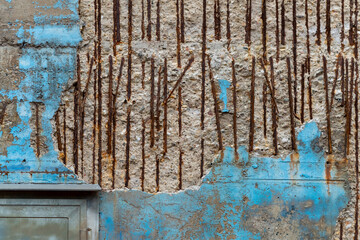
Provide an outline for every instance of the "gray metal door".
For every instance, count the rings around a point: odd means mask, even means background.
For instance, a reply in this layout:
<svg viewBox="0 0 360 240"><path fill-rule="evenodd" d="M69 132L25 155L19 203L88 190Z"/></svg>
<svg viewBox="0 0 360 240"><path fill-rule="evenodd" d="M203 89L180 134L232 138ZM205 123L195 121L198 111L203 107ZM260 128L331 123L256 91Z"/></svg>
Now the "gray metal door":
<svg viewBox="0 0 360 240"><path fill-rule="evenodd" d="M30 198L0 198L0 239L3 240L95 240L98 236L98 201L93 199L62 199L56 198L52 199Z"/></svg>

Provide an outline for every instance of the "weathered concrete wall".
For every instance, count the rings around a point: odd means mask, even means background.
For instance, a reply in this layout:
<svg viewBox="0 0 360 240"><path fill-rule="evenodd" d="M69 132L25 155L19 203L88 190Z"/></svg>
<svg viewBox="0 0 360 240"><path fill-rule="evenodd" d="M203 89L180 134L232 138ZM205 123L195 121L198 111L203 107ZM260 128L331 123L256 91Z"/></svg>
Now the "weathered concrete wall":
<svg viewBox="0 0 360 240"><path fill-rule="evenodd" d="M257 1L253 0L211 1L133 1L69 0L33 1L0 0L1 28L0 38L1 124L0 149L1 183L98 183L104 190L101 194L101 239L156 238L179 238L318 239L331 237L349 239L357 235L358 193L358 133L357 88L358 78L357 55L357 1Z"/></svg>
<svg viewBox="0 0 360 240"><path fill-rule="evenodd" d="M21 3L14 1L2 1L0 6L1 22L1 33L0 37L1 47L1 80L2 86L0 91L1 105L1 173L0 182L7 183L79 183L75 175L58 161L58 153L54 148L52 137L53 129L50 121L59 107L61 101L60 96L68 81L74 77L77 47L82 38L80 34L78 8L77 1L41 1L34 3L27 1Z"/></svg>

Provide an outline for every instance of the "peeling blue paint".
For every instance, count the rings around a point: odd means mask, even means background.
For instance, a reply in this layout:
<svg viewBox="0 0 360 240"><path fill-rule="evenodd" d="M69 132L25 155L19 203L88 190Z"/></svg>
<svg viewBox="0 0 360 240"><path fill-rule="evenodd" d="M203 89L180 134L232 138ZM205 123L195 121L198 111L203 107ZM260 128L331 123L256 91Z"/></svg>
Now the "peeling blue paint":
<svg viewBox="0 0 360 240"><path fill-rule="evenodd" d="M69 14L54 16L34 16L34 26L26 28L22 26L18 29L17 36L19 38L18 43L24 44L19 62L19 69L24 75L14 90L0 90L0 96L16 102L17 114L20 120L11 130L14 139L11 145L7 147L7 156L0 155L0 182L5 183L81 183L73 173L58 160L58 154L54 148L52 139L53 129L51 125L51 120L60 104L61 92L70 79L74 78L76 62L77 45L82 40L78 23L69 21L69 15L73 19L79 19L77 12L78 0L59 0L52 8L62 9ZM45 108L40 117L42 130L41 137L45 138L46 152L42 154L40 158L36 156L35 151L31 145L31 133L30 120L32 116L31 107L31 102L41 102ZM49 24L52 18L56 20L57 24ZM43 7L34 2L34 8Z"/></svg>
<svg viewBox="0 0 360 240"><path fill-rule="evenodd" d="M243 146L238 149L239 159L234 158L234 150L228 147L215 161L209 174L205 176L199 189L188 189L175 194L161 193L155 195L135 190L123 191L115 191L101 194L100 214L100 239L209 239L277 239L276 230L269 231L271 225L278 227L278 232L293 232L297 239L309 239L330 238L334 229L339 212L346 206L349 197L344 188L344 176L336 170L335 163L331 169L332 180L326 179L326 159L322 150L317 146L320 133L315 123L311 122L305 125L304 129L298 134L299 150L299 157L295 154L290 155L284 159L264 158L251 157ZM287 239L292 239L290 235Z"/></svg>
<svg viewBox="0 0 360 240"><path fill-rule="evenodd" d="M229 81L220 79L221 80L218 80L221 92L219 97L220 99L221 100L222 100L224 104L224 108L223 108L222 112L226 113L230 111L227 108L227 90L230 86L231 85Z"/></svg>
<svg viewBox="0 0 360 240"><path fill-rule="evenodd" d="M17 33L17 37L19 38L18 43L29 43L37 45L43 45L48 44L46 45L67 46L73 46L71 47L77 46L82 39L78 26L52 25L47 25L43 26L39 26L31 27L25 31L22 26ZM61 39L61 41L58 40Z"/></svg>

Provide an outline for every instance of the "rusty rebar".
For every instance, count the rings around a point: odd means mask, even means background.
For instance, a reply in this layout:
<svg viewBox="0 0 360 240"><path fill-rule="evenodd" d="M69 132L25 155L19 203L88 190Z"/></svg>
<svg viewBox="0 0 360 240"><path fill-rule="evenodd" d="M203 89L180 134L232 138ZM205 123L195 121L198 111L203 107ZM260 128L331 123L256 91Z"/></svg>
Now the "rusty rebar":
<svg viewBox="0 0 360 240"><path fill-rule="evenodd" d="M221 15L220 0L214 0L214 26L215 40L221 40Z"/></svg>
<svg viewBox="0 0 360 240"><path fill-rule="evenodd" d="M160 0L158 0L157 3L157 9L156 14L157 12L156 27L156 33L157 41L160 41L161 34L160 27L161 22L160 21L160 10L161 12L160 5Z"/></svg>
<svg viewBox="0 0 360 240"><path fill-rule="evenodd" d="M263 83L262 95L263 111L263 133L265 139L267 136L267 104L266 106L267 100L267 85L265 81ZM266 74L265 72L264 74ZM267 76L266 77L267 79Z"/></svg>
<svg viewBox="0 0 360 240"><path fill-rule="evenodd" d="M353 0L350 0L349 6L350 10L349 25L349 36L348 34L349 43L350 45L354 45L354 37L353 20Z"/></svg>
<svg viewBox="0 0 360 240"><path fill-rule="evenodd" d="M97 71L98 70L94 69L94 84L93 86L94 96L93 121L93 146L92 165L92 183L95 184L95 178L96 160L96 152L97 146L96 142L97 130L97 77L96 73Z"/></svg>
<svg viewBox="0 0 360 240"><path fill-rule="evenodd" d="M181 42L184 43L185 43L185 11L184 0L180 0L180 18L181 34Z"/></svg>
<svg viewBox="0 0 360 240"><path fill-rule="evenodd" d="M306 43L307 53L306 62L307 60L306 68L308 73L310 74L310 42L309 27L309 23L308 14L309 16L308 9L308 0L305 0L305 16L306 34Z"/></svg>
<svg viewBox="0 0 360 240"><path fill-rule="evenodd" d="M252 74L251 81L250 100L250 121L249 140L249 152L251 152L253 151L254 139L255 123L254 118L255 92L255 72L256 60L254 56L253 55L252 62Z"/></svg>
<svg viewBox="0 0 360 240"><path fill-rule="evenodd" d="M154 58L151 58L151 72L150 81L151 85L150 94L150 118L151 122L150 133L150 148L152 148L154 147L155 139L155 119L154 108L155 94L155 90L154 73L155 69L154 62Z"/></svg>
<svg viewBox="0 0 360 240"><path fill-rule="evenodd" d="M354 105L355 111L355 159L355 168L356 188L356 195L355 210L355 214L354 235L354 240L357 240L358 238L359 233L358 228L359 206L358 208L359 202L359 141L358 136L359 128L359 124L358 103L359 99L358 80L358 64L356 61L356 68L355 73L356 71L355 90L355 101Z"/></svg>
<svg viewBox="0 0 360 240"><path fill-rule="evenodd" d="M143 90L145 87L145 62L146 64L145 60L142 60L141 64L142 72L142 80L141 81Z"/></svg>
<svg viewBox="0 0 360 240"><path fill-rule="evenodd" d="M182 169L183 161L182 156L183 154L181 146L182 127L182 92L181 94L182 89L181 86L179 86L178 91L178 132L180 140L179 145L179 160L178 173L179 179L178 190L181 190L182 188Z"/></svg>
<svg viewBox="0 0 360 240"><path fill-rule="evenodd" d="M156 155L156 175L155 179L156 183L156 192L159 192L160 188L160 182L159 184L160 178L160 162L159 155Z"/></svg>
<svg viewBox="0 0 360 240"><path fill-rule="evenodd" d="M145 159L146 161L145 152L145 134L146 128L145 121L146 120L142 119L142 136L141 140L142 150L142 159L141 176L140 178L141 182L141 188L143 192L144 190L145 172L145 163L146 165Z"/></svg>
<svg viewBox="0 0 360 240"><path fill-rule="evenodd" d="M323 56L323 66L324 80L325 98L325 104L327 123L327 127L328 145L328 154L332 154L332 146L331 127L331 122L330 109L328 89L328 84L327 65L327 60L325 56Z"/></svg>
<svg viewBox="0 0 360 240"><path fill-rule="evenodd" d="M141 39L143 40L145 37L145 15L144 4L144 0L141 0L141 7L142 11L141 16Z"/></svg>
<svg viewBox="0 0 360 240"><path fill-rule="evenodd" d="M316 8L316 12L317 26L316 35L317 39L316 39L315 43L320 46L321 44L321 29L320 31L321 27L321 3L320 5L321 0L317 0Z"/></svg>
<svg viewBox="0 0 360 240"><path fill-rule="evenodd" d="M79 129L79 125L78 121L79 115L79 106L80 98L79 93L80 95L81 81L81 75L80 62L80 58L78 54L77 57L77 80L74 84L74 110L73 114L74 119L73 142L73 153L74 171L77 175L79 171L78 152L79 148L78 147L79 135L78 137Z"/></svg>
<svg viewBox="0 0 360 240"><path fill-rule="evenodd" d="M287 57L287 68L288 74L287 78L288 84L289 104L289 108L291 127L291 140L292 150L296 151L297 150L295 134L295 128L294 113L293 102L291 84L292 80L291 79L291 72L290 59L291 58Z"/></svg>
<svg viewBox="0 0 360 240"><path fill-rule="evenodd" d="M116 55L116 45L121 41L120 22L120 5L119 1L121 0L113 0L113 54Z"/></svg>
<svg viewBox="0 0 360 240"><path fill-rule="evenodd" d="M226 26L227 31L226 35L227 39L227 47L229 51L230 47L231 39L231 34L230 17L230 0L227 0L227 4L226 5L227 9L227 13Z"/></svg>
<svg viewBox="0 0 360 240"><path fill-rule="evenodd" d="M161 65L158 70L158 74L157 89L156 107L156 114L155 118L156 122L156 127L157 131L160 131L161 126L160 123L160 113L161 115L160 108L161 90L161 76L162 70Z"/></svg>
<svg viewBox="0 0 360 240"><path fill-rule="evenodd" d="M308 84L308 101L309 111L309 115L310 119L313 119L312 101L312 86L310 72L310 61L308 56L307 63L308 63L307 66L308 78L307 76Z"/></svg>
<svg viewBox="0 0 360 240"><path fill-rule="evenodd" d="M332 110L333 103L335 96L335 91L338 79L339 71L339 66L341 62L341 55L339 55L336 62L335 75L335 77L333 83L332 91L331 92L330 105L329 107L331 113Z"/></svg>
<svg viewBox="0 0 360 240"><path fill-rule="evenodd" d="M167 152L167 114L168 106L166 101L164 104L164 108L163 127L163 153L166 154ZM164 63L164 70L163 93L163 99L167 99L168 88L167 83L168 85L168 73L167 58L165 58Z"/></svg>
<svg viewBox="0 0 360 240"><path fill-rule="evenodd" d="M340 37L341 39L341 48L343 51L344 47L345 31L345 16L344 11L345 5L344 0L342 0L341 3L341 31Z"/></svg>
<svg viewBox="0 0 360 240"><path fill-rule="evenodd" d="M286 39L285 18L285 7L284 0L283 0L281 6L281 44L284 45L285 45Z"/></svg>
<svg viewBox="0 0 360 240"><path fill-rule="evenodd" d="M182 90L181 86L179 86L178 91L178 134L180 138L182 135Z"/></svg>
<svg viewBox="0 0 360 240"><path fill-rule="evenodd" d="M35 119L36 135L36 140L35 138L36 146L36 157L39 158L40 156L40 129L39 108L39 104L41 103L35 102L34 101L35 111Z"/></svg>
<svg viewBox="0 0 360 240"><path fill-rule="evenodd" d="M218 103L217 92L213 76L213 74L211 66L211 60L208 54L207 56L209 71L209 75L211 86L212 95L214 104L214 108L216 123L216 127L218 139L218 149L219 151L223 150L222 136L221 129L220 119L219 112L219 107Z"/></svg>
<svg viewBox="0 0 360 240"><path fill-rule="evenodd" d="M57 143L58 148L59 152L62 152L63 149L62 144L60 128L59 111L60 110L56 111L55 116L56 133Z"/></svg>
<svg viewBox="0 0 360 240"><path fill-rule="evenodd" d="M183 157L183 152L180 146L179 153L179 165L178 170L179 174L178 172L179 177L178 190L181 190L182 188L182 173Z"/></svg>
<svg viewBox="0 0 360 240"><path fill-rule="evenodd" d="M293 26L293 45L292 49L293 53L293 63L294 81L294 112L296 115L297 111L297 70L297 30L296 11L296 0L293 0L293 8L292 6L293 14L293 22L292 20Z"/></svg>
<svg viewBox="0 0 360 240"><path fill-rule="evenodd" d="M178 68L181 68L181 39L180 24L179 1L180 0L176 0L176 32L177 50L177 64Z"/></svg>
<svg viewBox="0 0 360 240"><path fill-rule="evenodd" d="M355 0L355 11L354 28L354 56L357 61L358 57L358 0Z"/></svg>
<svg viewBox="0 0 360 240"><path fill-rule="evenodd" d="M275 0L276 10L275 15L276 13L276 33L275 31L276 39L276 61L278 62L280 58L280 38L279 33L280 35L279 24L279 6L278 1L280 0Z"/></svg>
<svg viewBox="0 0 360 240"><path fill-rule="evenodd" d="M178 79L174 85L173 89L172 90L168 96L164 101L163 104L164 104L169 101L169 100L171 97L173 93L179 85L187 71L189 70L191 66L194 61L194 56L192 55L189 60L183 71Z"/></svg>
<svg viewBox="0 0 360 240"><path fill-rule="evenodd" d="M126 134L126 140L125 161L125 187L127 188L129 184L130 176L130 145L131 137L130 133L131 129L131 106L129 105L127 109L127 115Z"/></svg>
<svg viewBox="0 0 360 240"><path fill-rule="evenodd" d="M113 91L113 59L111 55L109 57L109 73L108 92L108 113L107 132L107 153L110 157L110 155L112 152L112 134L113 128L112 130L113 116Z"/></svg>
<svg viewBox="0 0 360 240"><path fill-rule="evenodd" d="M252 13L252 0L247 0L246 7L246 17L245 34L245 43L249 45L250 47L251 41L251 31Z"/></svg>
<svg viewBox="0 0 360 240"><path fill-rule="evenodd" d="M267 20L267 8L266 4L267 0L262 0L262 12L261 16L262 24L262 44L263 56L262 56L266 63L267 55Z"/></svg>
<svg viewBox="0 0 360 240"><path fill-rule="evenodd" d="M152 27L151 14L152 2L151 0L147 0L147 37L148 41L151 41L152 37Z"/></svg>
<svg viewBox="0 0 360 240"><path fill-rule="evenodd" d="M272 86L272 84L269 80L267 71L265 65L265 61L262 59L260 59L260 63L264 73L265 82L264 83L266 87L265 91L267 94L267 89L269 89L271 98L273 102L276 112L278 112L277 104L276 103L274 90ZM264 89L264 84L263 87Z"/></svg>
<svg viewBox="0 0 360 240"><path fill-rule="evenodd" d="M327 49L327 50L330 55L331 45L331 15L330 17L331 13L330 4L331 6L330 0L326 0L326 27Z"/></svg>
<svg viewBox="0 0 360 240"><path fill-rule="evenodd" d="M300 116L301 122L303 125L304 121L304 116L305 100L305 66L303 63L301 66L301 105Z"/></svg>
<svg viewBox="0 0 360 240"><path fill-rule="evenodd" d="M67 128L66 123L66 105L63 105L63 134L64 132L63 137L63 143L64 143L63 147L64 153L63 158L63 162L66 166L67 162L67 143L66 128Z"/></svg>
<svg viewBox="0 0 360 240"><path fill-rule="evenodd" d="M270 75L271 79L272 95L273 96L272 99L271 104L272 102L272 123L273 139L274 155L278 155L278 151L277 134L277 130L278 126L277 121L277 114L275 92L276 94L275 76L273 63L273 59L274 58L270 57L270 69L271 73Z"/></svg>
<svg viewBox="0 0 360 240"><path fill-rule="evenodd" d="M238 157L237 154L237 115L237 93L236 86L237 82L236 78L235 63L233 58L231 63L232 69L232 76L233 94L233 105L234 109L233 118L233 133L234 149L236 158Z"/></svg>
<svg viewBox="0 0 360 240"><path fill-rule="evenodd" d="M129 104L127 108L126 133L126 139L125 160L125 171L124 184L126 188L128 187L130 178L130 155L131 127L131 96L132 90L131 86L132 78L132 33L133 35L132 28L132 16L133 18L132 7L133 3L132 0L129 0L128 3L128 66L127 73L128 71L127 93L127 103Z"/></svg>
<svg viewBox="0 0 360 240"><path fill-rule="evenodd" d="M341 91L342 95L341 104L342 108L345 104L345 91L344 93L345 89L345 68L344 64L345 64L344 58L345 57L341 56Z"/></svg>
<svg viewBox="0 0 360 240"><path fill-rule="evenodd" d="M348 96L349 100L348 101L348 114L347 137L347 145L346 143L347 149L347 155L351 154L350 153L350 137L351 133L352 109L353 97L354 79L354 66L355 68L354 58L352 58L351 61L351 69L350 88L350 93Z"/></svg>

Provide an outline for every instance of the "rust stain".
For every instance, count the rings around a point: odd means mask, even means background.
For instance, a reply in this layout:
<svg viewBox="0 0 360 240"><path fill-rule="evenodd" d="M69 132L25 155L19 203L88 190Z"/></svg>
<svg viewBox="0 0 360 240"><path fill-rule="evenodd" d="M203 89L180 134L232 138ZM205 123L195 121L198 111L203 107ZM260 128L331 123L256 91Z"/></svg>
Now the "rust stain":
<svg viewBox="0 0 360 240"><path fill-rule="evenodd" d="M293 152L290 156L290 169L292 170L296 170L298 169L299 161L299 153L297 152Z"/></svg>
<svg viewBox="0 0 360 240"><path fill-rule="evenodd" d="M327 161L325 163L325 176L326 182L328 186L328 194L330 194L330 189L331 173L332 166L334 162L334 160L333 155L328 155L327 157Z"/></svg>

